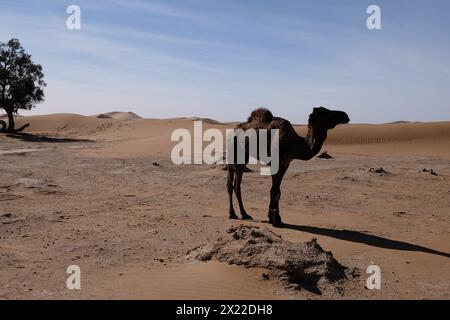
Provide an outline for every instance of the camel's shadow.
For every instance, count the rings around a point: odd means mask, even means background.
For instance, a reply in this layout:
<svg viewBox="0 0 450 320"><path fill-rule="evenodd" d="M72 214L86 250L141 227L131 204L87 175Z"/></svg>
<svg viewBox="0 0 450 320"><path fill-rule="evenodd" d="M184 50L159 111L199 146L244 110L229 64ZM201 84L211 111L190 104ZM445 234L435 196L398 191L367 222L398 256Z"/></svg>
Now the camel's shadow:
<svg viewBox="0 0 450 320"><path fill-rule="evenodd" d="M327 228L301 225L288 224L284 224L284 228L319 235L335 238L341 240L349 241L357 243L361 243L375 247L395 250L410 251L421 252L438 255L443 257L450 258L450 253L442 252L437 250L406 242L394 240L362 232L349 230L339 230ZM268 223L268 221L259 221L264 223Z"/></svg>

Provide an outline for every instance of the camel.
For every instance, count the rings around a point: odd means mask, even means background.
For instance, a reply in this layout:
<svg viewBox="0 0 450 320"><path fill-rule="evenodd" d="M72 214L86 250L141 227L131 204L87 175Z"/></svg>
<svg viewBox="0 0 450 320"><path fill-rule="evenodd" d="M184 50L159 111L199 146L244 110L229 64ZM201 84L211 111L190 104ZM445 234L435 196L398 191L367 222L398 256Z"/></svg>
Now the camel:
<svg viewBox="0 0 450 320"><path fill-rule="evenodd" d="M350 119L344 111L330 110L323 107L316 107L310 115L308 121L308 131L306 137L299 136L289 121L278 117L274 117L269 110L262 108L254 110L246 122L237 125L235 129L241 129L245 131L249 129L255 129L256 132L260 129L279 129L279 168L276 173L272 175L272 186L270 192L270 200L268 216L269 222L275 227L283 227L283 223L279 212L279 202L281 194L280 187L283 178L291 162L296 159L305 161L311 159L318 154L327 137L327 131L336 127L337 125L349 123ZM246 145L246 152L245 163L240 164L236 161L231 164L227 164L228 169L227 188L229 199L229 219L238 219L233 207L233 201L232 196L234 191L237 198L242 219L252 219L252 217L245 211L241 195L241 186L244 169L248 163L248 145Z"/></svg>

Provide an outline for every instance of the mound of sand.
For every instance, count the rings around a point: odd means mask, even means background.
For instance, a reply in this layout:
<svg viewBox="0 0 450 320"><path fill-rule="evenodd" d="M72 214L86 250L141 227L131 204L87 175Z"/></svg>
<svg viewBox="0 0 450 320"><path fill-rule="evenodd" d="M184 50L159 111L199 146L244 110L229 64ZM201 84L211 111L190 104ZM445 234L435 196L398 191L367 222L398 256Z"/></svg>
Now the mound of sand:
<svg viewBox="0 0 450 320"><path fill-rule="evenodd" d="M127 121L139 119L142 119L142 117L141 117L136 114L132 112L108 112L110 113L105 113L97 115L94 117L101 119L113 119L121 121Z"/></svg>
<svg viewBox="0 0 450 320"><path fill-rule="evenodd" d="M52 114L50 115L41 115L21 117L16 119L16 127L19 127L27 123L30 123L30 127L26 129L26 132L34 132L58 134L58 133L71 134L79 136L88 136L97 134L98 132L102 132L109 128L112 128L115 124L119 124L118 120L108 119L98 119L93 117L74 114Z"/></svg>
<svg viewBox="0 0 450 320"><path fill-rule="evenodd" d="M223 123L213 119L209 118L194 117L190 119L192 119L192 121L202 121L203 123L212 124L223 124Z"/></svg>
<svg viewBox="0 0 450 320"><path fill-rule="evenodd" d="M291 287L298 289L303 288L309 291L320 294L324 290L342 292L343 281L349 278L345 267L335 260L331 252L324 251L315 239L305 243L294 243L283 240L280 236L265 228L261 228L242 225L230 228L227 232L230 236L225 239L219 239L216 243L195 249L187 253L189 258L193 258L204 261L215 259L221 262L255 268L263 268L268 269Z"/></svg>

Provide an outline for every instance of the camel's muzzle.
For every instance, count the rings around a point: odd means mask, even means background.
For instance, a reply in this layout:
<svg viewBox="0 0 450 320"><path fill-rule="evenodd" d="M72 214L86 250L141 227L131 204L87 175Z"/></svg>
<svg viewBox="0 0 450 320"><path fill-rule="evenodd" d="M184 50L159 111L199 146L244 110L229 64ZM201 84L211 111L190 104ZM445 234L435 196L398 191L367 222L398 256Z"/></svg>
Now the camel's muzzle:
<svg viewBox="0 0 450 320"><path fill-rule="evenodd" d="M336 120L338 120L338 123L341 124L346 124L350 122L350 119L346 112L340 111L333 111L334 114L333 115Z"/></svg>

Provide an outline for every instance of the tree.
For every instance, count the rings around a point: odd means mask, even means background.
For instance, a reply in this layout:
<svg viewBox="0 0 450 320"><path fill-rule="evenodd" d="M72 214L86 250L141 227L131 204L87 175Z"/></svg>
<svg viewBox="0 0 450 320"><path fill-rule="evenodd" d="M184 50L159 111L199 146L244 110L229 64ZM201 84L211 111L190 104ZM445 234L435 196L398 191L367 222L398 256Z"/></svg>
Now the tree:
<svg viewBox="0 0 450 320"><path fill-rule="evenodd" d="M44 75L42 71L42 66L33 62L30 55L25 52L18 39L13 38L6 43L0 43L0 108L4 109L8 117L9 122L7 128L5 121L0 120L0 132L16 133L24 130L29 124L25 125L15 130L14 114L17 114L20 109L25 110L29 110L39 103L44 102L44 88L46 84L44 81Z"/></svg>

